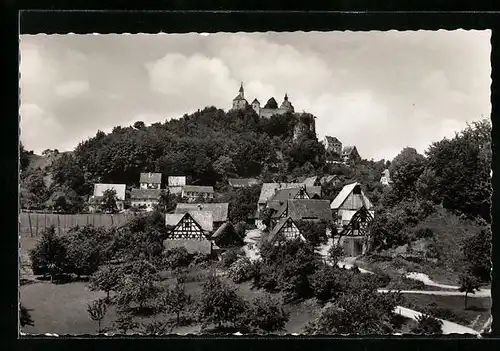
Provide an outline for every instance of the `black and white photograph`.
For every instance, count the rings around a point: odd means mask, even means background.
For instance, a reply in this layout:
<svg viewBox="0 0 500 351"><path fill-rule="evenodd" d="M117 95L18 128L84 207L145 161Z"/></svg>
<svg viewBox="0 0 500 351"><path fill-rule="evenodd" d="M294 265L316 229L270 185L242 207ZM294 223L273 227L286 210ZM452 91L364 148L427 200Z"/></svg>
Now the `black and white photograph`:
<svg viewBox="0 0 500 351"><path fill-rule="evenodd" d="M491 331L491 238L492 152L490 30L461 30L365 31L114 34L23 34L19 36L19 325L20 335L275 335L463 335L476 338Z"/></svg>

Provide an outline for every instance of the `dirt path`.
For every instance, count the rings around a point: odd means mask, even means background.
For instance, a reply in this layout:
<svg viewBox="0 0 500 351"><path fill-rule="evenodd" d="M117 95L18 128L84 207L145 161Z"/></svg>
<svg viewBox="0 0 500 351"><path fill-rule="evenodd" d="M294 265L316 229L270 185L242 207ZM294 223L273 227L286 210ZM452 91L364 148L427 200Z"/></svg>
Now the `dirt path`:
<svg viewBox="0 0 500 351"><path fill-rule="evenodd" d="M465 293L457 291L437 291L439 290L434 291L428 290L401 290L400 293L407 294L422 294L426 295L449 296L464 296ZM469 294L470 297L476 298L491 297L491 289L485 289L475 292L475 294ZM378 289L378 292L396 292L396 290Z"/></svg>

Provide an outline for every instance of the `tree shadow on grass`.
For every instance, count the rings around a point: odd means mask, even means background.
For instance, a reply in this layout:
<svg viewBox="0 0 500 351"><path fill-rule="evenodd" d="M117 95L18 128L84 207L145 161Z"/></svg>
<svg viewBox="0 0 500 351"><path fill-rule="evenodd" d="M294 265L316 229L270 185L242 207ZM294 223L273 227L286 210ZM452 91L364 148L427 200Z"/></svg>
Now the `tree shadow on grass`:
<svg viewBox="0 0 500 351"><path fill-rule="evenodd" d="M469 306L464 310L468 311L479 312L485 312L490 310L490 308L479 306Z"/></svg>
<svg viewBox="0 0 500 351"><path fill-rule="evenodd" d="M86 276L82 276L78 277L73 275L64 274L53 278L52 283L58 285L71 283L78 282L88 282L90 277ZM42 275L35 278L35 281L50 282L51 280L50 276L48 275Z"/></svg>

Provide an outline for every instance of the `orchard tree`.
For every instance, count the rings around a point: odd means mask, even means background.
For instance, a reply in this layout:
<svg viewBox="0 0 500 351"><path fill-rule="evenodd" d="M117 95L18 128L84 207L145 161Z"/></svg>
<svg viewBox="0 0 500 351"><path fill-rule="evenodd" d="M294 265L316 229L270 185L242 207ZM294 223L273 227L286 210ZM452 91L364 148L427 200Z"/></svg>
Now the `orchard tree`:
<svg viewBox="0 0 500 351"><path fill-rule="evenodd" d="M283 308L283 302L273 297L269 294L263 295L265 296L255 298L251 303L243 319L245 322L243 326L248 326L259 331L272 332L281 331L285 329L285 326L289 319L289 313Z"/></svg>
<svg viewBox="0 0 500 351"><path fill-rule="evenodd" d="M349 277L347 273L335 266L330 266L324 265L317 270L308 278L315 297L319 300L323 302L327 301L333 298L336 298L348 290L348 285Z"/></svg>
<svg viewBox="0 0 500 351"><path fill-rule="evenodd" d="M110 296L110 291L117 291L120 285L121 281L121 268L116 266L110 265L102 266L90 277L90 282L89 286L92 291L96 291L98 290L106 292L106 301L109 302Z"/></svg>
<svg viewBox="0 0 500 351"><path fill-rule="evenodd" d="M30 250L30 258L34 274L49 274L52 283L54 278L64 271L67 266L67 252L65 240L56 234L54 226L46 228L42 233L41 236L34 249Z"/></svg>
<svg viewBox="0 0 500 351"><path fill-rule="evenodd" d="M218 277L212 276L205 282L203 286L199 308L199 317L203 322L204 324L213 323L221 327L223 323L225 324L230 323L234 324L237 323L238 319L245 310L246 306L245 302L236 292L235 288L220 280Z"/></svg>
<svg viewBox="0 0 500 351"><path fill-rule="evenodd" d="M90 318L98 323L97 333L101 333L102 329L101 328L101 324L106 314L107 310L107 305L104 299L99 299L94 301L93 301L87 305L87 311L89 315Z"/></svg>
<svg viewBox="0 0 500 351"><path fill-rule="evenodd" d="M345 254L343 247L339 244L335 245L332 245L328 251L327 255L327 259L330 263L332 266L337 267L339 262L344 258Z"/></svg>
<svg viewBox="0 0 500 351"><path fill-rule="evenodd" d="M491 241L492 237L491 229L487 228L482 230L477 234L464 240L462 247L465 263L468 267L469 273L482 281L487 282L491 281Z"/></svg>
<svg viewBox="0 0 500 351"><path fill-rule="evenodd" d="M124 277L123 282L120 286L120 290L117 297L118 304L123 307L130 307L133 303L137 304L141 311L147 303L153 300L157 297L160 290L157 284L157 278L151 274L145 274L140 276L133 274Z"/></svg>
<svg viewBox="0 0 500 351"><path fill-rule="evenodd" d="M162 297L162 303L167 311L171 313L176 313L176 319L178 325L180 322L180 317L181 313L185 312L191 303L191 296L187 294L184 284L177 282L173 288L167 290Z"/></svg>
<svg viewBox="0 0 500 351"><path fill-rule="evenodd" d="M134 320L134 316L130 313L126 311L122 310L119 310L117 319L115 320L113 324L117 329L121 330L122 333L126 335L127 331L132 330L138 326L138 323Z"/></svg>
<svg viewBox="0 0 500 351"><path fill-rule="evenodd" d="M469 293L474 294L475 294L475 292L480 290L480 285L477 279L473 276L469 274L463 274L459 276L459 291L465 293L464 300L464 308L467 309L467 303L468 295Z"/></svg>

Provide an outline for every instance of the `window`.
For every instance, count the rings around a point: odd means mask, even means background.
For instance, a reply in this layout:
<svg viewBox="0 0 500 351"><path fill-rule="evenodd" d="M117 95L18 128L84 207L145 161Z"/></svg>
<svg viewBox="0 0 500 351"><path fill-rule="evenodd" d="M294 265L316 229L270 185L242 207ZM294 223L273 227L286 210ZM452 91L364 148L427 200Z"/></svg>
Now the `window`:
<svg viewBox="0 0 500 351"><path fill-rule="evenodd" d="M182 228L188 230L190 227L190 223L187 221L183 221L182 226Z"/></svg>

